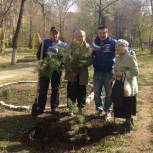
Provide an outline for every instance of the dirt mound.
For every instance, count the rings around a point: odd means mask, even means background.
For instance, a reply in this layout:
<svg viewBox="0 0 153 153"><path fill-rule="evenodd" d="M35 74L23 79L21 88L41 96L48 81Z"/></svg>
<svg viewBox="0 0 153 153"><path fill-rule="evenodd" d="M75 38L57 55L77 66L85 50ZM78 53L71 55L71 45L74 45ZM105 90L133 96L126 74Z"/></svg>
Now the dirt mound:
<svg viewBox="0 0 153 153"><path fill-rule="evenodd" d="M58 153L62 150L72 150L75 146L75 149L77 149L88 146L92 145L95 143L99 143L104 144L106 138L112 136L123 133L123 129L121 125L116 125L111 122L109 123L104 121L103 118L96 118L93 116L83 116L81 115L73 117L69 117L67 113L63 112L64 113L57 114L53 116L48 118L44 118L33 126L26 130L22 138L22 142L27 145L39 149L44 149L49 147L50 146L55 149L53 150ZM59 149L59 145L60 143L60 147Z"/></svg>

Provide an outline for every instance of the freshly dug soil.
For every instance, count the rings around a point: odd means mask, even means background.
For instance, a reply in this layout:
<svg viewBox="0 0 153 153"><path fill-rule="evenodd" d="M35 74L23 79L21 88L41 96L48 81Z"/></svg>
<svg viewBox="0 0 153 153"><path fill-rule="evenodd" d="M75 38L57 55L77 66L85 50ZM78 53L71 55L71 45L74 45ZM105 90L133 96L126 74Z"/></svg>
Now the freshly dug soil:
<svg viewBox="0 0 153 153"><path fill-rule="evenodd" d="M93 118L93 116L85 116L85 120L82 122L80 122L80 117L82 116L77 116L73 118L67 116L66 112L61 112L60 110L60 114L48 117L49 118L43 118L43 120L39 121L25 131L21 138L21 141L25 144L34 148L37 150L43 150L45 149L47 153L49 149L52 149L52 152L60 153L63 152L67 152L66 153L73 149L78 149L83 148L84 151L82 153L88 152L87 150L95 144L95 143L104 144L107 138L113 136L115 136L122 133L122 130L121 125L115 126L112 122L110 123L105 122L102 118Z"/></svg>

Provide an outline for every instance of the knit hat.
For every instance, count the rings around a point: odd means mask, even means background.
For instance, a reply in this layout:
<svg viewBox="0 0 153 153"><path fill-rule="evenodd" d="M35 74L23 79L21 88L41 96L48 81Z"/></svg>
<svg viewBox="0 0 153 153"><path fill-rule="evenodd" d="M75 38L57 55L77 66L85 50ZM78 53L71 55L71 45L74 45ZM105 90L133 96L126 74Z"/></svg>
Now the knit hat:
<svg viewBox="0 0 153 153"><path fill-rule="evenodd" d="M116 44L116 45L121 44L125 46L126 47L130 46L129 45L129 42L123 39L119 39Z"/></svg>

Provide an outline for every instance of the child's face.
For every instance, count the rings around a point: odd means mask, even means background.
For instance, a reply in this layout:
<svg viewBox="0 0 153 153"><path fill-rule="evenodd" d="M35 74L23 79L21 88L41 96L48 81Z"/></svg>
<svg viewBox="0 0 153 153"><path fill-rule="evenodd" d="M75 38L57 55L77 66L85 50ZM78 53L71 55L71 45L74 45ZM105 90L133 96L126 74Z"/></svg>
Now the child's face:
<svg viewBox="0 0 153 153"><path fill-rule="evenodd" d="M76 41L81 42L85 41L85 34L80 32L80 34L79 32L76 36Z"/></svg>

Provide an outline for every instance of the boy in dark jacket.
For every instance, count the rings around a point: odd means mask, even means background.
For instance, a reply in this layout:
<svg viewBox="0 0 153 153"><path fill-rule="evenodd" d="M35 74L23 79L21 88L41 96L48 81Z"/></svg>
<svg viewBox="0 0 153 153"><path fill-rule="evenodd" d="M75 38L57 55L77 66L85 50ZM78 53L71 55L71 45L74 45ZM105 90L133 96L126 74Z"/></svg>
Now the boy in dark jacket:
<svg viewBox="0 0 153 153"><path fill-rule="evenodd" d="M98 29L98 35L95 39L92 44L93 50L93 58L94 76L93 80L94 86L94 97L97 113L99 116L105 109L106 115L105 113L106 120L109 120L111 117L110 109L111 105L110 94L111 94L110 81L112 78L112 73L113 67L115 60L115 46L116 40L108 36L108 28L105 26L99 26ZM101 96L103 86L105 90L105 99L104 110L103 108Z"/></svg>

